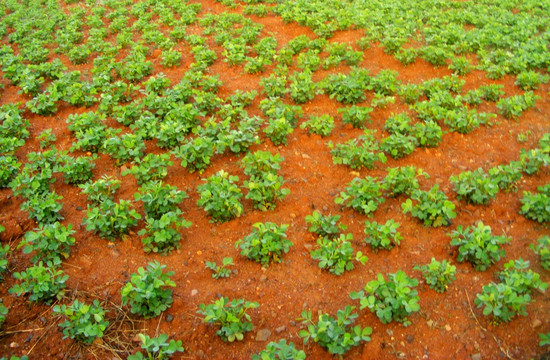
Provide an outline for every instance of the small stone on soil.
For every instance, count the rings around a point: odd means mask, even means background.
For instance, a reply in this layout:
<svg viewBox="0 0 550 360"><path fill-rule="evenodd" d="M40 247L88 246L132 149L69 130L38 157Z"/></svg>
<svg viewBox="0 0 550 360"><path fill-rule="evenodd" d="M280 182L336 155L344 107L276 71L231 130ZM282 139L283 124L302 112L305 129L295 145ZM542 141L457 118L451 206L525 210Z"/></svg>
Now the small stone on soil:
<svg viewBox="0 0 550 360"><path fill-rule="evenodd" d="M406 339L409 344L413 342L414 340L414 335L410 334L406 336Z"/></svg>
<svg viewBox="0 0 550 360"><path fill-rule="evenodd" d="M532 326L534 328L536 328L542 325L542 323L539 319L535 319L534 321L533 319Z"/></svg>
<svg viewBox="0 0 550 360"><path fill-rule="evenodd" d="M284 326L281 326L275 329L275 331L278 335L279 334L284 331L286 330L286 326L282 325Z"/></svg>
<svg viewBox="0 0 550 360"><path fill-rule="evenodd" d="M472 354L471 356L471 360L481 360L482 358L480 353L475 353L477 354Z"/></svg>
<svg viewBox="0 0 550 360"><path fill-rule="evenodd" d="M172 322L174 318L174 316L170 314L167 314L165 317L166 322Z"/></svg>
<svg viewBox="0 0 550 360"><path fill-rule="evenodd" d="M259 280L261 281L259 282L265 282L267 281L267 277L266 275L262 275Z"/></svg>
<svg viewBox="0 0 550 360"><path fill-rule="evenodd" d="M447 324L448 325L445 325L446 332L447 331L451 331L451 326Z"/></svg>
<svg viewBox="0 0 550 360"><path fill-rule="evenodd" d="M196 296L198 294L198 290L197 289L193 289L190 294L192 295L190 296Z"/></svg>
<svg viewBox="0 0 550 360"><path fill-rule="evenodd" d="M258 331L256 335L255 341L262 342L266 341L269 337L270 337L271 333L268 329L262 329Z"/></svg>

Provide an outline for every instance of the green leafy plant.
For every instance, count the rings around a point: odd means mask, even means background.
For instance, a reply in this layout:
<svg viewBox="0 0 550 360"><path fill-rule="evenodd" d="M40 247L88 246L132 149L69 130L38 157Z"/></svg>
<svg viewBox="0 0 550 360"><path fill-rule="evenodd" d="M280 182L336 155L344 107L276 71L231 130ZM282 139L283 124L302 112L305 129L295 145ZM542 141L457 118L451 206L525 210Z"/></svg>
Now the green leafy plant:
<svg viewBox="0 0 550 360"><path fill-rule="evenodd" d="M40 141L40 145L41 149L47 148L48 147L52 145L57 139L55 135L52 131L52 129L46 129L37 137Z"/></svg>
<svg viewBox="0 0 550 360"><path fill-rule="evenodd" d="M400 270L393 274L388 274L388 280L385 279L383 275L379 273L376 280L368 282L363 290L349 294L351 298L360 300L360 309L369 308L370 312L375 312L379 319L385 324L395 321L403 323L405 327L412 323L408 320L408 316L420 310L418 292L414 289L418 284L418 280L407 276L405 272Z"/></svg>
<svg viewBox="0 0 550 360"><path fill-rule="evenodd" d="M145 236L142 240L143 248L146 253L152 252L156 253L167 254L180 247L180 243L181 235L178 231L183 228L189 228L192 224L191 222L184 219L181 215L181 211L172 211L164 213L160 218L151 218L147 217L145 228L139 231L137 235Z"/></svg>
<svg viewBox="0 0 550 360"><path fill-rule="evenodd" d="M317 242L319 248L315 250L311 251L312 258L319 261L319 268L324 269L328 269L332 274L339 275L354 268L352 261L354 258L353 249L351 245L353 238L352 234L340 234L339 238L331 239L324 237L318 239ZM364 265L369 259L359 251L355 255L355 260Z"/></svg>
<svg viewBox="0 0 550 360"><path fill-rule="evenodd" d="M170 154L165 153L158 155L149 153L137 164L122 172L122 175L132 174L137 180L138 184L144 184L153 180L162 180L167 176L168 172L167 167L173 165L173 163L170 159Z"/></svg>
<svg viewBox="0 0 550 360"><path fill-rule="evenodd" d="M504 265L504 270L498 274L498 278L502 282L513 286L516 291L521 294L526 293L530 293L535 289L543 292L549 287L548 283L542 281L539 274L529 269L530 265L529 261L525 261L520 258L515 260L511 260Z"/></svg>
<svg viewBox="0 0 550 360"><path fill-rule="evenodd" d="M4 273L8 271L8 263L9 265L8 257L11 253L9 245L3 245L5 246L0 246L0 282L3 282L4 278ZM0 226L0 233L4 231L4 227Z"/></svg>
<svg viewBox="0 0 550 360"><path fill-rule="evenodd" d="M350 207L355 210L368 215L375 211L378 207L378 205L385 202L385 200L382 196L380 183L374 178L369 176L364 179L355 178L349 183L344 192L341 192L339 197L335 198L335 203Z"/></svg>
<svg viewBox="0 0 550 360"><path fill-rule="evenodd" d="M276 173L280 168L280 163L285 159L278 154L273 155L271 152L257 150L259 151L249 152L242 158L241 162L241 166L243 167L245 175L252 176L257 176L267 172L272 173Z"/></svg>
<svg viewBox="0 0 550 360"><path fill-rule="evenodd" d="M492 283L483 286L481 293L477 294L476 298L474 301L478 308L483 307L483 314L487 316L492 314L497 324L503 321L508 322L517 315L526 315L526 306L531 300L530 294L519 294L511 285L504 283Z"/></svg>
<svg viewBox="0 0 550 360"><path fill-rule="evenodd" d="M340 73L329 75L324 81L322 86L331 99L334 98L339 102L346 104L355 104L364 101L366 98L366 91L369 87L371 79L368 70L358 67L354 67L347 75Z"/></svg>
<svg viewBox="0 0 550 360"><path fill-rule="evenodd" d="M432 257L431 262L427 264L420 266L416 265L413 269L421 271L424 278L429 287L440 293L445 292L448 288L448 284L449 284L456 279L456 267L445 260L439 261Z"/></svg>
<svg viewBox="0 0 550 360"><path fill-rule="evenodd" d="M93 176L92 170L96 167L94 161L98 158L95 154L90 157L75 157L77 158L69 157L63 160L64 164L61 169L61 171L64 175L64 179L66 183L71 184L81 184L86 182L90 180Z"/></svg>
<svg viewBox="0 0 550 360"><path fill-rule="evenodd" d="M542 333L540 335L539 333L540 343L539 341L539 346L550 346L550 333L545 333L547 334Z"/></svg>
<svg viewBox="0 0 550 360"><path fill-rule="evenodd" d="M200 199L196 202L200 206L212 217L214 221L225 222L241 215L243 211L243 207L239 200L242 196L241 190L234 183L239 180L237 176L231 176L226 172L222 170L206 179L206 183L198 186L197 190L200 194Z"/></svg>
<svg viewBox="0 0 550 360"><path fill-rule="evenodd" d="M550 236L544 236L538 239L538 245L536 246L530 245L531 249L539 256L541 266L546 270L550 270Z"/></svg>
<svg viewBox="0 0 550 360"><path fill-rule="evenodd" d="M365 131L365 134L340 144L335 145L331 142L328 143L334 164L340 164L347 165L353 169L359 169L363 167L370 169L375 167L375 162L380 162L385 163L387 160L386 156L381 152L379 152L379 144L371 132Z"/></svg>
<svg viewBox="0 0 550 360"><path fill-rule="evenodd" d="M402 205L403 213L411 212L411 215L422 221L424 225L436 227L441 226L446 226L450 225L452 219L456 218L456 213L454 212L455 206L439 188L438 184L436 184L428 191L417 189L412 192L411 198L406 200ZM414 206L412 200L416 200L418 202Z"/></svg>
<svg viewBox="0 0 550 360"><path fill-rule="evenodd" d="M500 190L508 191L513 190L517 190L517 183L522 177L522 164L518 161L513 161L508 164L504 165L500 165L492 168L488 170L489 177L493 179L497 184Z"/></svg>
<svg viewBox="0 0 550 360"><path fill-rule="evenodd" d="M400 224L391 219L384 224L380 224L374 221L365 221L365 227L364 232L366 236L364 241L369 244L376 253L380 249L391 250L396 245L400 245L400 241L404 239L401 234L396 230L399 228Z"/></svg>
<svg viewBox="0 0 550 360"><path fill-rule="evenodd" d="M413 131L415 136L417 140L417 145L420 147L437 147L442 140L443 133L441 127L434 121L427 121L423 123L417 123L414 127Z"/></svg>
<svg viewBox="0 0 550 360"><path fill-rule="evenodd" d="M282 188L284 181L282 177L270 172L266 172L259 175L252 175L249 181L244 181L244 187L248 189L249 191L245 198L253 200L254 207L264 211L271 210L275 208L277 200L281 200L289 194L291 190L284 188Z"/></svg>
<svg viewBox="0 0 550 360"><path fill-rule="evenodd" d="M25 202L21 205L21 209L29 213L29 218L36 220L38 224L48 224L64 219L60 212L63 206L59 201L64 198L52 191L39 194L33 195Z"/></svg>
<svg viewBox="0 0 550 360"><path fill-rule="evenodd" d="M466 261L470 262L477 271L483 271L506 255L505 252L500 246L512 240L504 236L496 236L492 234L491 229L488 225L484 225L480 220L475 227L471 226L464 228L460 225L455 230L448 234L451 238L451 246L458 246L458 255L457 259L459 262Z"/></svg>
<svg viewBox="0 0 550 360"><path fill-rule="evenodd" d="M5 156L0 156L0 189L8 187L10 183L16 175L21 164L21 163L17 162L17 157L10 155Z"/></svg>
<svg viewBox="0 0 550 360"><path fill-rule="evenodd" d="M465 171L459 174L458 176L452 175L449 180L454 186L454 190L457 194L459 199L465 198L465 199L474 204L482 204L487 205L491 199L495 198L499 190L498 181L484 172L480 167L476 170L472 171Z"/></svg>
<svg viewBox="0 0 550 360"><path fill-rule="evenodd" d="M164 273L163 270L167 267L155 261L148 264L146 268L138 268L138 272L131 275L131 279L121 288L122 305L130 304L132 314L138 314L146 318L156 317L169 308L173 302L172 293L167 287L175 287L176 285L170 278L175 273L171 271Z"/></svg>
<svg viewBox="0 0 550 360"><path fill-rule="evenodd" d="M233 299L230 303L227 297L221 297L213 303L207 305L200 303L200 309L196 312L204 316L203 322L208 323L213 323L219 325L220 329L216 331L216 334L221 337L223 341L230 342L237 340L242 342L245 333L251 331L253 327L250 316L247 312L250 309L254 309L259 307L258 302L251 302L240 299Z"/></svg>
<svg viewBox="0 0 550 360"><path fill-rule="evenodd" d="M455 74L460 75L465 75L471 72L472 67L470 62L467 58L463 57L457 57L452 59L450 64L449 65L449 69L453 71Z"/></svg>
<svg viewBox="0 0 550 360"><path fill-rule="evenodd" d="M9 294L14 294L18 296L29 294L29 301L34 302L42 302L49 305L56 299L62 298L64 294L63 290L66 286L65 284L69 275L65 275L62 270L56 268L48 263L45 267L41 261L38 264L28 268L22 272L16 272L12 275L16 280L20 280L21 282L12 286L9 290Z"/></svg>
<svg viewBox="0 0 550 360"><path fill-rule="evenodd" d="M94 204L98 205L108 200L113 200L113 196L120 186L121 180L115 179L109 176L105 175L99 179L94 182L90 181L84 184L78 185L82 190L83 194L87 195L88 201Z"/></svg>
<svg viewBox="0 0 550 360"><path fill-rule="evenodd" d="M306 353L302 350L297 350L292 342L287 343L285 339L282 339L277 342L270 342L263 351L257 354L252 354L252 360L278 360L282 359L305 360L306 358Z"/></svg>
<svg viewBox="0 0 550 360"><path fill-rule="evenodd" d="M19 248L23 247L23 253L28 254L34 251L34 255L31 259L31 262L36 263L40 261L57 265L61 263L62 259L67 259L70 254L70 247L75 244L75 238L71 236L76 232L72 228L72 223L66 227L57 222L52 224L40 225L38 229L26 233L24 238L17 247Z"/></svg>
<svg viewBox="0 0 550 360"><path fill-rule="evenodd" d="M391 134L401 134L405 135L410 133L412 129L410 117L405 113L399 113L399 114L391 116L387 118L383 129L387 131Z"/></svg>
<svg viewBox="0 0 550 360"><path fill-rule="evenodd" d="M535 95L530 91L525 93L521 95L516 95L498 100L497 107L502 115L507 119L512 119L517 120L522 114L522 113L530 108L534 107L536 101L539 97Z"/></svg>
<svg viewBox="0 0 550 360"><path fill-rule="evenodd" d="M104 332L110 322L105 319L105 311L97 299L90 305L80 302L76 298L70 306L62 305L55 305L53 308L53 313L62 315L66 318L65 322L58 324L63 329L64 339L69 338L74 339L85 344L91 344L95 339L103 337Z"/></svg>
<svg viewBox="0 0 550 360"><path fill-rule="evenodd" d="M211 262L207 261L205 263L206 268L212 270L212 277L216 279L222 278L225 277L229 277L231 273L231 269L227 269L228 266L233 265L233 258L229 257L224 257L222 260L222 264L218 266L215 262Z"/></svg>
<svg viewBox="0 0 550 360"><path fill-rule="evenodd" d="M132 206L131 202L126 200L122 200L116 203L111 200L107 200L96 206L88 207L88 210L83 220L83 225L86 225L86 230L95 232L102 238L112 241L129 232L130 228L136 225L141 216Z"/></svg>
<svg viewBox="0 0 550 360"><path fill-rule="evenodd" d="M324 114L320 116L310 116L310 120L303 122L299 127L303 129L308 129L308 132L312 134L317 134L325 137L329 136L332 131L334 127L334 118L327 114Z"/></svg>
<svg viewBox="0 0 550 360"><path fill-rule="evenodd" d="M316 209L312 214L305 217L305 221L310 224L309 231L315 233L321 237L333 238L339 234L339 232L344 230L348 227L346 225L339 223L340 215L336 215L332 216L330 215L324 216L319 212Z"/></svg>
<svg viewBox="0 0 550 360"><path fill-rule="evenodd" d="M298 320L307 325L307 329L300 330L299 334L304 340L304 344L311 339L326 349L329 353L342 355L348 352L351 348L359 345L361 341L369 342L372 332L372 328L368 327L362 328L358 325L352 328L353 321L359 316L355 313L351 312L356 308L351 305L337 311L336 318L324 313L319 314L317 324L312 319L312 313L304 310Z"/></svg>
<svg viewBox="0 0 550 360"><path fill-rule="evenodd" d="M521 149L520 158L520 163L524 172L529 175L532 175L537 173L544 167L550 164L550 154L546 151L540 148L536 148L528 150Z"/></svg>
<svg viewBox="0 0 550 360"><path fill-rule="evenodd" d="M169 212L178 212L179 210L178 205L188 196L184 191L178 190L176 186L165 184L160 180L156 181L151 181L143 185L139 188L139 192L134 194L135 201L142 201L146 216L153 219L160 219L165 214Z"/></svg>
<svg viewBox="0 0 550 360"><path fill-rule="evenodd" d="M531 220L537 221L540 223L546 222L550 222L550 184L545 184L547 185L537 187L538 192L533 193L531 192L524 191L521 201L522 207L521 205L520 214Z"/></svg>
<svg viewBox="0 0 550 360"><path fill-rule="evenodd" d="M399 133L394 133L387 137L382 140L380 145L380 149L390 156L395 159L399 159L412 153L416 147L417 141L414 136L406 135Z"/></svg>
<svg viewBox="0 0 550 360"><path fill-rule="evenodd" d="M404 166L406 167L387 168L388 173L382 181L382 186L385 191L388 191L390 196L395 197L404 194L411 195L413 191L419 189L418 177L422 176L429 179L429 175L421 169L418 169L414 166Z"/></svg>
<svg viewBox="0 0 550 360"><path fill-rule="evenodd" d="M546 84L550 80L550 76L541 74L535 71L524 71L517 75L515 84L523 90L527 91L530 90L536 90L542 83Z"/></svg>
<svg viewBox="0 0 550 360"><path fill-rule="evenodd" d="M141 333L138 336L141 342L141 348L146 351L146 356L141 352L128 356L127 360L166 360L171 358L175 353L184 351L181 340L176 341L172 339L168 342L168 335L164 334L164 333L152 338Z"/></svg>
<svg viewBox="0 0 550 360"><path fill-rule="evenodd" d="M288 253L293 243L287 239L286 232L288 228L288 224L278 225L268 222L265 223L256 223L253 225L254 229L252 233L237 241L235 247L241 249L241 255L245 256L250 259L260 263L264 266L268 266L272 262L281 262L283 253Z"/></svg>
<svg viewBox="0 0 550 360"><path fill-rule="evenodd" d="M211 138L197 137L187 141L181 146L173 150L173 154L177 157L181 159L181 166L187 168L192 172L198 170L200 174L209 166L211 157L213 156L215 145Z"/></svg>
<svg viewBox="0 0 550 360"><path fill-rule="evenodd" d="M363 129L367 122L371 122L370 113L374 110L369 107L363 107L354 105L350 107L342 108L338 109L338 113L342 113L342 119L343 123L347 124L351 124L354 128Z"/></svg>
<svg viewBox="0 0 550 360"><path fill-rule="evenodd" d="M0 299L0 327L4 324L7 314L8 316L9 310L5 305L4 307L3 301L4 300Z"/></svg>
<svg viewBox="0 0 550 360"><path fill-rule="evenodd" d="M302 72L295 72L293 75L289 76L290 86L290 95L293 101L298 104L306 103L314 98L316 94L320 93L320 91L315 83L312 79L312 71L306 70Z"/></svg>

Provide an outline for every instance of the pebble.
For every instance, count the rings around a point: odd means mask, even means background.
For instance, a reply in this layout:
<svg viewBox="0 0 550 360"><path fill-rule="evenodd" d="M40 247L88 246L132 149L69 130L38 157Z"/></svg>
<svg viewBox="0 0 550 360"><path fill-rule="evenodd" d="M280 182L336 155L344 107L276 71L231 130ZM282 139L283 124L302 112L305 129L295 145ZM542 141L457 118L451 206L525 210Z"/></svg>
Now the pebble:
<svg viewBox="0 0 550 360"><path fill-rule="evenodd" d="M302 158L306 159L310 159L312 158L308 155L304 153L302 154Z"/></svg>
<svg viewBox="0 0 550 360"><path fill-rule="evenodd" d="M267 340L270 337L271 333L268 329L262 329L258 331L256 335L255 341L259 342L263 342Z"/></svg>
<svg viewBox="0 0 550 360"><path fill-rule="evenodd" d="M205 354L204 351L200 350L197 350L195 353L196 358L200 359L204 359L205 358Z"/></svg>
<svg viewBox="0 0 550 360"><path fill-rule="evenodd" d="M536 320L533 320L532 325L533 328L536 328L542 325L542 321L538 319L534 319Z"/></svg>
<svg viewBox="0 0 550 360"><path fill-rule="evenodd" d="M261 281L259 282L265 282L267 281L267 277L266 275L262 275L259 280Z"/></svg>
<svg viewBox="0 0 550 360"><path fill-rule="evenodd" d="M414 335L410 334L406 336L406 339L409 344L413 342L414 340Z"/></svg>
<svg viewBox="0 0 550 360"><path fill-rule="evenodd" d="M429 320L428 319L427 324L429 328L433 328L434 326L434 322L433 320Z"/></svg>
<svg viewBox="0 0 550 360"><path fill-rule="evenodd" d="M20 345L15 342L11 342L9 346L11 347L9 348L16 348Z"/></svg>
<svg viewBox="0 0 550 360"><path fill-rule="evenodd" d="M275 329L275 331L278 335L279 334L284 331L286 330L286 326L282 325L284 326L281 326Z"/></svg>
<svg viewBox="0 0 550 360"><path fill-rule="evenodd" d="M196 296L198 294L198 290L197 289L193 289L190 294L192 295L190 296Z"/></svg>
<svg viewBox="0 0 550 360"><path fill-rule="evenodd" d="M133 337L132 342L141 342L141 340L139 336L139 334L137 334Z"/></svg>
<svg viewBox="0 0 550 360"><path fill-rule="evenodd" d="M174 316L170 314L166 314L165 318L166 322L172 322L174 318Z"/></svg>
<svg viewBox="0 0 550 360"><path fill-rule="evenodd" d="M304 248L309 251L311 250L313 246L312 244L306 244L308 243L304 244Z"/></svg>
<svg viewBox="0 0 550 360"><path fill-rule="evenodd" d="M447 324L446 326L445 324L445 330L449 332L450 330L451 332L451 326Z"/></svg>
<svg viewBox="0 0 550 360"><path fill-rule="evenodd" d="M290 216L292 218L296 218L297 217L295 213L291 213Z"/></svg>
<svg viewBox="0 0 550 360"><path fill-rule="evenodd" d="M296 322L293 320L292 320L288 323L292 326L296 326Z"/></svg>
<svg viewBox="0 0 550 360"><path fill-rule="evenodd" d="M83 209L81 206L77 206L76 209L78 211L82 211Z"/></svg>
<svg viewBox="0 0 550 360"><path fill-rule="evenodd" d="M477 354L472 354L471 356L471 360L481 360L482 358L480 353L475 353Z"/></svg>

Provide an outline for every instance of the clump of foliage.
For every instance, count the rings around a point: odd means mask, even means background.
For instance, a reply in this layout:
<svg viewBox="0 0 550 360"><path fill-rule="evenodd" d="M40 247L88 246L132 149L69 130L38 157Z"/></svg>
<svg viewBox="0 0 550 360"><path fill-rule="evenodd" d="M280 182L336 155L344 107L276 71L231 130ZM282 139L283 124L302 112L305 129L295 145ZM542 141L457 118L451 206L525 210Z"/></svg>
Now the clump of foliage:
<svg viewBox="0 0 550 360"><path fill-rule="evenodd" d="M305 360L306 358L306 353L302 350L297 350L292 342L287 343L285 339L282 339L277 342L270 342L263 351L257 354L252 354L252 360L273 360L282 359Z"/></svg>
<svg viewBox="0 0 550 360"><path fill-rule="evenodd" d="M143 185L139 188L139 192L134 194L135 201L142 201L147 218L160 219L165 214L171 212L179 212L178 206L187 196L186 192L177 189L177 187L166 184L159 180L160 181L151 181Z"/></svg>
<svg viewBox="0 0 550 360"><path fill-rule="evenodd" d="M113 200L113 196L120 186L121 180L115 179L109 176L105 175L99 179L94 182L90 181L84 184L78 185L82 190L83 194L87 195L88 201L94 204L98 205L108 200Z"/></svg>
<svg viewBox="0 0 550 360"><path fill-rule="evenodd" d="M520 210L520 214L531 220L538 221L539 223L550 222L550 184L545 184L547 185L537 187L538 192L533 193L525 191L521 200L522 206Z"/></svg>
<svg viewBox="0 0 550 360"><path fill-rule="evenodd" d="M229 257L224 257L222 260L222 264L218 265L214 262L206 261L205 264L206 268L212 270L212 277L216 279L217 279L230 276L231 272L227 267L231 265L233 265L233 258Z"/></svg>
<svg viewBox="0 0 550 360"><path fill-rule="evenodd" d="M279 225L268 222L265 223L255 223L253 226L254 229L252 233L237 241L235 247L241 249L241 255L245 256L250 259L260 263L264 266L269 266L270 262L281 262L283 253L288 253L293 243L287 239L286 232L288 228L288 224Z"/></svg>
<svg viewBox="0 0 550 360"><path fill-rule="evenodd" d="M459 262L466 261L470 262L476 270L483 271L506 255L504 250L500 246L512 240L504 236L496 236L492 234L490 226L485 225L480 220L475 227L471 226L464 228L460 225L452 232L448 234L451 238L451 246L458 246L458 255L457 259Z"/></svg>
<svg viewBox="0 0 550 360"><path fill-rule="evenodd" d="M452 219L456 218L456 213L454 212L455 206L439 188L438 184L435 184L429 191L425 191L418 189L413 191L410 199L407 199L402 205L403 213L411 212L411 215L419 219L427 226L437 227L450 225ZM412 199L418 202L413 205Z"/></svg>
<svg viewBox="0 0 550 360"><path fill-rule="evenodd" d="M216 334L221 337L223 341L230 342L237 340L242 342L245 333L251 331L253 327L250 316L247 312L250 309L254 309L259 307L258 302L251 302L240 299L233 299L230 303L227 297L221 297L213 303L207 305L200 303L200 309L196 312L204 316L203 322L208 323L213 323L219 325L220 329L216 331Z"/></svg>
<svg viewBox="0 0 550 360"><path fill-rule="evenodd" d="M351 139L343 143L334 145L331 141L328 143L334 164L341 164L346 165L354 169L359 169L363 167L369 169L373 169L377 161L384 163L388 160L382 152L379 152L379 145L372 133L366 130L364 135L362 135L357 138Z"/></svg>
<svg viewBox="0 0 550 360"><path fill-rule="evenodd" d="M498 180L488 175L480 167L476 170L472 171L466 171L461 173L457 176L453 175L450 177L450 181L453 185L459 199L464 198L474 204L482 204L487 205L491 199L495 198L499 190Z"/></svg>
<svg viewBox="0 0 550 360"><path fill-rule="evenodd" d="M147 235L142 240L143 248L146 253L152 252L156 253L167 254L180 247L180 243L181 235L179 230L183 228L189 228L192 224L191 222L184 219L181 215L181 211L172 211L164 213L159 219L155 218L147 217L145 228L139 231L138 235L142 236Z"/></svg>
<svg viewBox="0 0 550 360"><path fill-rule="evenodd" d="M312 313L304 310L298 320L302 321L302 324L307 325L307 329L300 330L299 334L304 340L304 344L311 339L326 349L329 353L342 355L348 352L351 348L359 345L361 341L369 342L372 332L372 328L368 327L362 328L358 325L352 328L353 321L359 316L355 313L351 312L356 308L352 306L346 306L346 308L338 310L336 318L324 313L320 313L316 324L312 319Z"/></svg>
<svg viewBox="0 0 550 360"><path fill-rule="evenodd" d="M341 192L339 197L335 198L335 203L346 206L365 214L368 215L375 211L378 207L378 205L385 202L385 200L382 196L380 183L373 177L366 177L365 179L355 178L349 183L344 192Z"/></svg>
<svg viewBox="0 0 550 360"><path fill-rule="evenodd" d="M339 238L332 239L324 237L318 239L317 242L320 248L311 251L312 258L319 261L318 268L327 269L333 274L340 275L347 271L353 270L354 266L352 260L354 259L364 265L369 259L359 251L354 256L351 244L353 238L352 234L340 234Z"/></svg>
<svg viewBox="0 0 550 360"><path fill-rule="evenodd" d="M544 291L548 288L548 284L541 281L539 274L535 273L529 269L529 262L519 259L510 261L504 266L504 270L497 276L501 282L497 283L493 283L483 286L481 293L476 296L475 303L479 309L483 306L483 314L487 316L492 315L495 323L508 322L512 320L516 315L527 315L526 307L531 301L530 294L534 288L540 291Z"/></svg>
<svg viewBox="0 0 550 360"><path fill-rule="evenodd" d="M45 267L41 261L38 264L27 268L26 271L13 273L13 277L21 282L14 285L9 289L9 293L19 296L29 294L29 301L34 302L42 302L49 305L56 299L60 299L64 294L63 290L66 286L65 284L69 275L65 275L62 270L58 269L49 263Z"/></svg>
<svg viewBox="0 0 550 360"><path fill-rule="evenodd" d="M249 181L244 181L244 187L248 189L249 191L245 198L253 200L254 207L264 211L270 210L275 208L277 200L281 200L289 194L290 190L282 187L284 182L283 177L271 172L265 172L258 175L252 175Z"/></svg>
<svg viewBox="0 0 550 360"><path fill-rule="evenodd" d="M332 215L323 216L319 211L315 210L312 214L305 217L305 221L310 224L309 231L316 234L321 237L333 238L338 235L340 231L346 230L346 225L339 223L340 215Z"/></svg>
<svg viewBox="0 0 550 360"><path fill-rule="evenodd" d="M550 270L550 237L548 236L544 236L538 239L538 244L536 247L532 245L530 246L535 253L539 255L540 261L541 266L546 270Z"/></svg>
<svg viewBox="0 0 550 360"><path fill-rule="evenodd" d="M422 176L429 179L429 175L421 169L418 169L414 166L404 166L406 167L387 168L388 173L382 181L382 186L384 190L388 192L390 196L395 197L402 194L411 195L413 191L419 189L418 178Z"/></svg>
<svg viewBox="0 0 550 360"><path fill-rule="evenodd" d="M206 179L206 183L198 186L197 190L200 194L200 199L196 202L200 206L212 217L214 221L225 222L241 215L243 211L243 207L239 200L242 196L241 189L234 183L239 180L237 176L231 176L226 172L222 170Z"/></svg>
<svg viewBox="0 0 550 360"><path fill-rule="evenodd" d="M430 288L440 293L445 292L448 288L448 284L456 279L456 267L452 265L446 260L438 261L434 258L432 258L430 263L420 266L416 265L413 269L421 271L426 282Z"/></svg>
<svg viewBox="0 0 550 360"><path fill-rule="evenodd" d="M69 338L74 339L85 344L91 344L95 339L103 337L104 332L110 322L105 319L105 311L97 299L90 305L80 302L76 298L71 305L54 305L53 312L64 316L67 319L59 325L63 329L64 339Z"/></svg>
<svg viewBox="0 0 550 360"><path fill-rule="evenodd" d="M141 215L133 208L131 202L126 200L122 200L117 203L110 200L106 200L100 204L92 207L89 206L86 215L83 220L83 225L86 225L86 230L95 232L102 238L112 241L129 232L130 228L137 224L137 220L141 219Z"/></svg>
<svg viewBox="0 0 550 360"><path fill-rule="evenodd" d="M404 327L412 324L408 319L409 315L420 310L418 292L414 289L418 284L418 280L408 277L405 272L400 270L393 274L388 274L388 280L385 279L383 275L379 273L376 280L370 281L365 286L364 291L354 292L350 294L351 299L360 299L361 309L368 308L371 312L375 312L379 319L385 324L395 321L403 323Z"/></svg>
<svg viewBox="0 0 550 360"><path fill-rule="evenodd" d="M72 228L72 223L66 227L57 222L52 224L40 225L38 229L26 233L24 238L17 247L23 247L23 253L28 254L34 251L34 255L30 261L37 264L38 261L49 262L55 265L59 265L63 259L67 259L70 254L70 247L75 244L75 238L71 236L76 232Z"/></svg>
<svg viewBox="0 0 550 360"><path fill-rule="evenodd" d="M146 269L139 267L137 274L132 274L130 281L125 284L121 289L122 305L130 304L132 313L141 315L146 318L151 318L159 315L170 307L173 301L172 296L172 291L165 287L176 287L175 283L170 278L175 273L171 271L164 273L163 270L167 267L155 261L148 264Z"/></svg>
<svg viewBox="0 0 550 360"><path fill-rule="evenodd" d="M332 131L334 127L334 118L327 114L319 116L313 116L315 115L310 116L310 120L306 121L301 124L300 128L307 129L309 133L320 135L324 137L329 136Z"/></svg>
<svg viewBox="0 0 550 360"><path fill-rule="evenodd" d="M163 333L158 336L152 338L146 335L140 333L138 336L141 343L141 348L146 351L146 356L141 352L128 356L127 360L159 360L170 359L175 353L184 351L181 340L176 341L172 339L168 342L168 335Z"/></svg>
<svg viewBox="0 0 550 360"><path fill-rule="evenodd" d="M401 234L396 230L399 228L400 224L391 219L384 224L380 224L374 221L365 221L365 227L364 232L366 236L365 239L366 243L370 244L371 248L376 252L380 249L391 250L396 245L400 245L400 241L404 239Z"/></svg>

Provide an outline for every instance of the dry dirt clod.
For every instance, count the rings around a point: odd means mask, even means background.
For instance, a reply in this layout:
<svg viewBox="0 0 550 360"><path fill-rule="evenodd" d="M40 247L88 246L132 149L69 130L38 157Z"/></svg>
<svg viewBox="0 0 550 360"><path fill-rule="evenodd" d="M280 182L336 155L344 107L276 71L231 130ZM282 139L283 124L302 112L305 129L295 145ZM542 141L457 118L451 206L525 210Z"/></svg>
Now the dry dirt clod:
<svg viewBox="0 0 550 360"><path fill-rule="evenodd" d="M265 342L270 337L271 333L268 329L262 329L258 331L256 335L255 341L260 342Z"/></svg>

